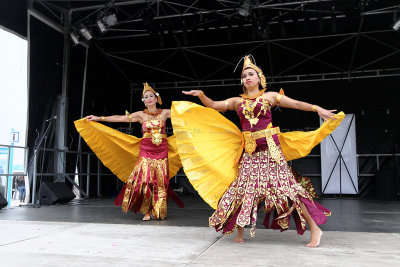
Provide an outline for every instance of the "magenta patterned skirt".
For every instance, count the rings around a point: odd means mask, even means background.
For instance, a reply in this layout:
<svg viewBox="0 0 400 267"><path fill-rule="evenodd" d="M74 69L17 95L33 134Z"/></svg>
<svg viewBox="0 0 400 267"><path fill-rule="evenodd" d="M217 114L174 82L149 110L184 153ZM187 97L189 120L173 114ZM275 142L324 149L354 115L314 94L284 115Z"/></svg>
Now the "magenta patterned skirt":
<svg viewBox="0 0 400 267"><path fill-rule="evenodd" d="M247 225L251 224L251 228L250 233L252 237L255 235L257 215L258 209L262 207L266 215L263 223L266 228L285 230L289 228L289 224L290 214L294 217L298 234L303 234L306 228L306 222L304 218L300 204L303 202L311 216L318 225L325 223L331 212L314 200L305 188L298 184L281 151L281 158L279 164L271 157L268 149L256 152L251 155L245 152L239 164L239 169L237 177L229 187L219 202L217 209L209 219L209 225L217 230L227 234L232 233L237 226L245 227ZM272 222L270 223L271 214L273 214Z"/></svg>

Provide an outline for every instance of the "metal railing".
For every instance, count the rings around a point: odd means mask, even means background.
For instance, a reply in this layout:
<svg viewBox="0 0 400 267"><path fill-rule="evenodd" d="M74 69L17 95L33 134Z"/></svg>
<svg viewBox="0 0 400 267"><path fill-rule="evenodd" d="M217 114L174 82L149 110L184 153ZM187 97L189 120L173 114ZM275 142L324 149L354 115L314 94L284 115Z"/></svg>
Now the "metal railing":
<svg viewBox="0 0 400 267"><path fill-rule="evenodd" d="M0 177L6 177L4 185L4 192L4 196L7 200L9 204L10 202L11 196L8 194L13 191L12 190L12 184L13 180L12 177L17 175L18 176L26 176L28 175L27 170L27 160L29 152L29 148L27 147L11 145L1 145L0 143L0 147L4 147L7 148L7 164L5 173L0 173ZM12 155L11 151L15 150L13 149L23 149L24 151L24 165L23 170L22 172L14 173L10 173L10 167L12 170L12 165L11 161L12 159ZM0 186L4 184L1 181Z"/></svg>
<svg viewBox="0 0 400 267"><path fill-rule="evenodd" d="M7 194L10 192L9 187L12 187L12 176L28 176L28 169L32 167L32 187L29 185L27 189L27 197L29 198L30 191L32 195L31 202L33 205L36 199L37 187L38 180L43 181L43 177L56 176L60 175L64 177L79 190L82 195L86 198L88 198L90 194L90 181L91 176L97 176L97 196L101 196L101 176L113 176L114 174L101 173L102 163L96 156L97 172L90 172L93 161L92 156L96 155L92 152L84 152L68 150L62 150L46 148L46 149L34 147L33 157L28 164L29 147L6 145L0 145L0 147L4 147L8 148L6 156L7 160L7 167L5 173L0 173L0 177L7 177L4 184L5 190L5 196L9 201L11 197ZM55 156L60 153L75 154L79 157L85 156L87 157L86 166L86 172L72 173L63 172L61 173L52 172L54 173L46 172L38 172L38 161L41 156L40 153L48 153L46 152L54 153ZM23 172L13 173L9 172L12 155L11 150L16 148L25 150L24 155L24 168ZM79 185L75 183L74 179L72 177L76 175L86 176L86 189L84 192ZM66 170L66 165L64 161L64 170Z"/></svg>
<svg viewBox="0 0 400 267"><path fill-rule="evenodd" d="M32 190L28 190L32 193L32 203L33 205L36 198L37 183L39 178L41 182L44 177L61 175L67 179L72 184L76 187L85 198L88 198L90 194L90 188L91 176L97 176L97 196L101 197L101 176L115 176L117 181L116 185L116 189L118 189L118 179L113 173L105 174L101 172L102 164L100 160L96 157L97 172L90 172L93 161L92 156L96 155L92 152L86 152L66 150L34 148L34 156L32 160L33 165L32 182ZM77 173L73 172L69 173L65 172L57 173L38 172L38 167L39 153L35 152L47 152L54 153L56 157L58 153L76 154L78 159L78 157L86 156L86 171ZM29 148L27 147L4 145L0 145L0 147L8 147L8 152L7 173L0 174L0 177L7 177L5 187L7 192L10 186L9 182L12 181L12 176L18 175L19 176L27 176L29 167L27 163L28 161ZM394 157L399 161L400 154L357 154L357 177L374 177L381 167L381 158ZM17 174L15 173L8 173L11 159L10 155L11 149L15 148L25 150L25 156L24 171ZM376 165L375 172L371 173L360 173L360 158L376 157ZM86 176L86 189L84 192L79 185L75 183L74 179L70 177L73 177L77 175L82 176ZM316 177L321 177L321 173L302 173L303 176ZM321 155L309 155L303 159L321 158ZM177 182L177 177L183 175L179 175L175 178L175 182ZM66 170L66 166L64 161L64 170ZM5 197L9 199L9 195Z"/></svg>
<svg viewBox="0 0 400 267"><path fill-rule="evenodd" d="M82 172L82 170L78 173L74 172L70 173L64 172L60 173L42 172L38 172L37 166L38 158L38 153L36 153L33 159L33 188L32 203L35 199L36 187L39 176L41 181L44 180L41 178L48 176L56 176L61 175L65 178L78 189L80 193L85 197L83 198L88 198L90 194L90 186L91 176L97 176L97 190L96 194L99 198L101 195L101 176L116 176L111 173L107 174L101 172L102 163L96 156L97 172L91 172L92 160L92 156L96 155L92 152L85 152L69 150L51 149L44 149L40 148L39 151L42 151L54 153L55 155L61 153L76 154L78 158L86 155L87 159L86 163L86 172ZM75 175L82 176L86 176L86 191L83 191L79 185L75 183L74 179L70 177ZM63 162L64 170L66 170L66 164L67 163ZM119 179L116 177L117 181ZM85 169L83 166L82 169Z"/></svg>
<svg viewBox="0 0 400 267"><path fill-rule="evenodd" d="M360 177L374 177L376 174L380 169L380 163L382 158L389 157L395 157L399 158L400 154L358 154L356 155L357 159L357 176ZM376 172L374 173L360 173L360 158L369 158L367 157L372 157L376 158ZM321 177L322 173L302 173L303 176L316 177ZM309 155L302 159L313 158L321 158L321 155Z"/></svg>

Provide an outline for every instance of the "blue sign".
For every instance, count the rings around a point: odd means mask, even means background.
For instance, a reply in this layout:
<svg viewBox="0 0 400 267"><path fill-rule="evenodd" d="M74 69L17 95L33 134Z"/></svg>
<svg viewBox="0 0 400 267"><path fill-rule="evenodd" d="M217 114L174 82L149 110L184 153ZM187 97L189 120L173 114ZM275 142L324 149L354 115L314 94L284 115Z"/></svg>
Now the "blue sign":
<svg viewBox="0 0 400 267"><path fill-rule="evenodd" d="M11 137L10 142L14 143L19 142L19 132L15 131L12 131L11 133Z"/></svg>

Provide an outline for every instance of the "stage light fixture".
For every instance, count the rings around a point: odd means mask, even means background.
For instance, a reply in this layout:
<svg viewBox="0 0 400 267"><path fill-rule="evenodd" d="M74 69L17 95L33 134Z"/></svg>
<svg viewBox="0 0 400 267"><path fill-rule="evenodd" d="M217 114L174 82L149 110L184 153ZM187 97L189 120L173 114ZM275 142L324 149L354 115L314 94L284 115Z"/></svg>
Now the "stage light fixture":
<svg viewBox="0 0 400 267"><path fill-rule="evenodd" d="M96 25L98 26L100 33L103 33L107 31L108 30L107 26L106 26L101 18L100 18L96 20Z"/></svg>
<svg viewBox="0 0 400 267"><path fill-rule="evenodd" d="M400 18L393 26L393 28L395 31L399 31L400 29Z"/></svg>
<svg viewBox="0 0 400 267"><path fill-rule="evenodd" d="M250 0L244 0L242 4L239 8L238 10L238 14L240 14L242 16L246 17L250 14L252 6L252 1Z"/></svg>
<svg viewBox="0 0 400 267"><path fill-rule="evenodd" d="M74 32L70 32L70 37L72 41L74 46L79 44L79 38L78 34L77 34Z"/></svg>
<svg viewBox="0 0 400 267"><path fill-rule="evenodd" d="M91 40L92 39L92 35L88 29L83 25L81 25L79 29L79 31L84 38L88 40Z"/></svg>
<svg viewBox="0 0 400 267"><path fill-rule="evenodd" d="M117 25L118 21L116 15L113 13L111 13L107 15L103 18L103 20L108 26L112 27L116 25Z"/></svg>

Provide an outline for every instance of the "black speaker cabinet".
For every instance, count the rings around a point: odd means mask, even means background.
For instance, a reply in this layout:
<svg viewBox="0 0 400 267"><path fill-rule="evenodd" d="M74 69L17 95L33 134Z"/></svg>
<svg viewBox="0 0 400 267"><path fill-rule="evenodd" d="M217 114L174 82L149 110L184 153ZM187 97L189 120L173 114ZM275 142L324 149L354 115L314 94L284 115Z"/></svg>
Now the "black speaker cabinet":
<svg viewBox="0 0 400 267"><path fill-rule="evenodd" d="M40 195L40 204L43 205L50 205L60 203L65 203L75 198L75 195L69 187L64 183L55 183L45 182L41 184Z"/></svg>
<svg viewBox="0 0 400 267"><path fill-rule="evenodd" d="M7 200L6 200L2 194L1 192L0 194L0 209L2 209L2 208L7 206L8 204Z"/></svg>

